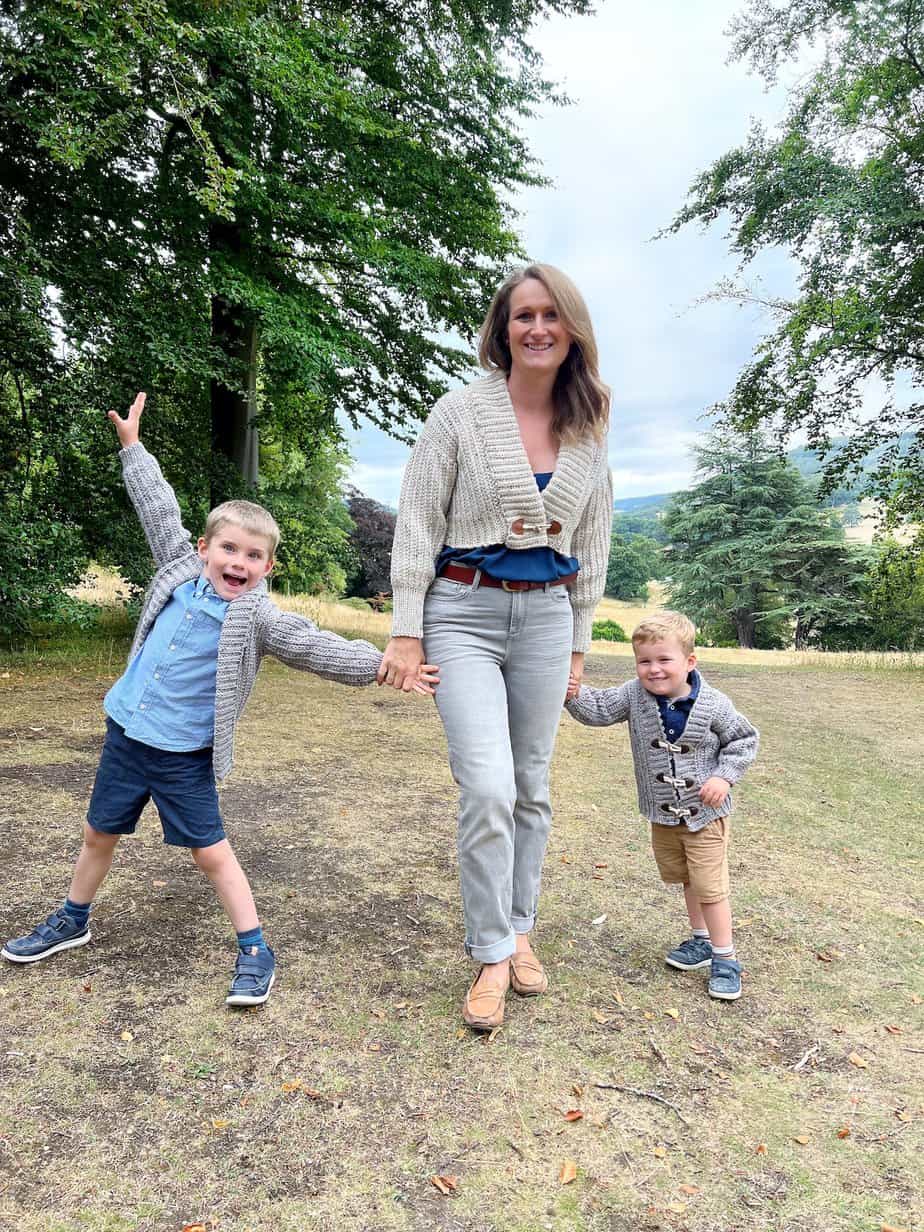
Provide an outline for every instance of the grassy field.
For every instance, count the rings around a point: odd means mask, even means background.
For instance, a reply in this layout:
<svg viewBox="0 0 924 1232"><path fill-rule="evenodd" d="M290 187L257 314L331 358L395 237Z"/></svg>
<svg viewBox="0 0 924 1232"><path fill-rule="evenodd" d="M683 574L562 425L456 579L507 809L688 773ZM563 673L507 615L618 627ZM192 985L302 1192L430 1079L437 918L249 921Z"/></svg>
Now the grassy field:
<svg viewBox="0 0 924 1232"><path fill-rule="evenodd" d="M706 656L708 673L762 729L761 757L738 793L731 864L739 947L746 967L746 996L733 1005L710 1002L701 972L685 976L663 966L663 951L685 933L676 895L659 885L635 805L625 730L588 731L564 717L552 776L556 812L536 943L553 979L546 998L510 1002L506 1026L492 1039L463 1030L458 1010L471 971L463 954L454 847L454 794L433 704L374 689L353 691L266 664L239 733L236 768L221 796L229 833L252 880L280 966L277 988L267 1006L235 1014L222 1005L234 940L215 899L184 854L163 847L153 812L119 854L93 917L94 944L30 968L0 968L0 1227L6 1232L175 1232L196 1223L213 1232L856 1232L923 1228L924 879L918 838L922 673ZM13 936L41 917L64 893L99 752L102 695L119 670L125 642L108 640L62 664L50 648L0 662L0 933ZM620 653L589 657L588 678L599 683L626 680L632 664ZM383 617L332 612L378 640ZM570 1160L577 1179L558 1179Z"/></svg>

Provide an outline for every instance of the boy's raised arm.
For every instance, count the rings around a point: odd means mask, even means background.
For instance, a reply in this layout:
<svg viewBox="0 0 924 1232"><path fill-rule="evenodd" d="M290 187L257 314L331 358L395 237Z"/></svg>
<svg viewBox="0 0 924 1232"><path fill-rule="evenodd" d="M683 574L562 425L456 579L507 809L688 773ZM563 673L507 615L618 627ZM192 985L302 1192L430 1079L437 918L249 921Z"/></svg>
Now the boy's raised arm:
<svg viewBox="0 0 924 1232"><path fill-rule="evenodd" d="M138 516L157 565L162 566L194 552L190 533L183 527L181 514L173 489L163 476L157 461L140 443L139 434L140 420L147 394L141 392L136 397L125 419L112 410L107 414L115 426L121 447L120 456L126 489Z"/></svg>
<svg viewBox="0 0 924 1232"><path fill-rule="evenodd" d="M628 721L630 708L630 682L616 687L601 689L582 686L577 696L565 702L565 707L572 716L585 725L602 726Z"/></svg>

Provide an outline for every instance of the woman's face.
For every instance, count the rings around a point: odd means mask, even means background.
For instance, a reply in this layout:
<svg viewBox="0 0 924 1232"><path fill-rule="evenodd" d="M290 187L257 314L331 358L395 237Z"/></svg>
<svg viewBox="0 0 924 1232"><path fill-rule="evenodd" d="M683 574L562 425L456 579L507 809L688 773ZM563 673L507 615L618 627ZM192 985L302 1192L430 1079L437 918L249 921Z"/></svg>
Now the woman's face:
<svg viewBox="0 0 924 1232"><path fill-rule="evenodd" d="M527 278L515 287L510 297L509 308L508 339L512 361L512 370L525 375L544 373L556 373L568 354L572 338L560 320L558 311L545 285L537 279Z"/></svg>

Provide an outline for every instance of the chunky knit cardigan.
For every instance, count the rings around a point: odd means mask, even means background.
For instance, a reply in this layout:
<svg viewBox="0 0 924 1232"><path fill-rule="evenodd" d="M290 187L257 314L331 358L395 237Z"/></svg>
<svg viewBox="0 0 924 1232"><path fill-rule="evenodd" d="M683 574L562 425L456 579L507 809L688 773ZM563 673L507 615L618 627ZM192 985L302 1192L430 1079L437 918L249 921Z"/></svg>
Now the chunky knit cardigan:
<svg viewBox="0 0 924 1232"><path fill-rule="evenodd" d="M581 567L570 594L574 617L573 649L582 652L590 645L593 611L604 589L612 519L612 495L605 445L589 438L576 444L562 444L552 479L540 494L522 442L503 372L498 372L440 398L423 427L405 471L392 553L393 635L421 637L424 599L435 573L435 561L444 544L458 549L502 543L513 550L545 546L578 559Z"/></svg>
<svg viewBox="0 0 924 1232"><path fill-rule="evenodd" d="M617 687L602 689L582 687L577 697L565 703L570 715L587 725L602 726L628 721L640 810L653 823L676 826L683 819L691 831L699 830L716 818L731 813L731 791L719 808L704 806L698 795L699 789L714 774L733 784L738 782L756 756L760 734L734 707L728 696L709 685L703 678L682 736L673 744L665 736L656 699L635 679Z"/></svg>
<svg viewBox="0 0 924 1232"><path fill-rule="evenodd" d="M345 684L364 685L374 681L382 653L365 641L344 639L333 633L319 630L307 617L280 611L268 596L265 580L255 588L230 601L219 640L216 680L213 762L216 778L223 778L232 768L235 727L253 686L261 658L268 653L286 664ZM130 651L129 662L138 654L156 619L178 586L200 575L203 565L182 522L175 495L152 455L138 442L119 452L124 480L158 567L147 592Z"/></svg>

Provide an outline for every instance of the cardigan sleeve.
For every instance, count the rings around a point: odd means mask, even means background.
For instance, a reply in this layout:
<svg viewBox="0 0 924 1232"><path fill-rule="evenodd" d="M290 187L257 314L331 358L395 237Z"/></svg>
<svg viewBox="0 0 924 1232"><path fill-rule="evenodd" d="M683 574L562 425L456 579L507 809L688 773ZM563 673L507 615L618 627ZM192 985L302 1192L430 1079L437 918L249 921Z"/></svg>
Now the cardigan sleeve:
<svg viewBox="0 0 924 1232"><path fill-rule="evenodd" d="M156 459L138 442L119 451L124 483L158 567L195 554L190 533L182 524L181 512L172 487L164 477Z"/></svg>
<svg viewBox="0 0 924 1232"><path fill-rule="evenodd" d="M577 696L565 703L566 710L581 723L591 726L604 726L627 721L630 715L631 687L630 682L619 686L601 689L582 686Z"/></svg>
<svg viewBox="0 0 924 1232"><path fill-rule="evenodd" d="M571 552L579 561L580 569L571 593L574 623L572 648L574 652L584 652L590 647L594 611L604 592L610 545L613 510L612 481L604 456L601 473L591 493L571 540Z"/></svg>
<svg viewBox="0 0 924 1232"><path fill-rule="evenodd" d="M759 733L745 717L737 711L729 700L727 705L716 716L713 725L720 744L716 774L731 784L738 783L756 756L759 742Z"/></svg>
<svg viewBox="0 0 924 1232"><path fill-rule="evenodd" d="M438 404L424 426L407 464L403 479L391 558L391 576L393 596L392 636L423 637L423 599L435 575L435 563L446 537L446 518L456 480L457 469L455 432Z"/></svg>
<svg viewBox="0 0 924 1232"><path fill-rule="evenodd" d="M378 649L366 641L346 639L330 631L320 629L308 618L295 613L283 612L268 603L268 610L262 622L261 635L261 651L296 669L309 671L324 678L350 685L366 685L374 682L382 657Z"/></svg>

